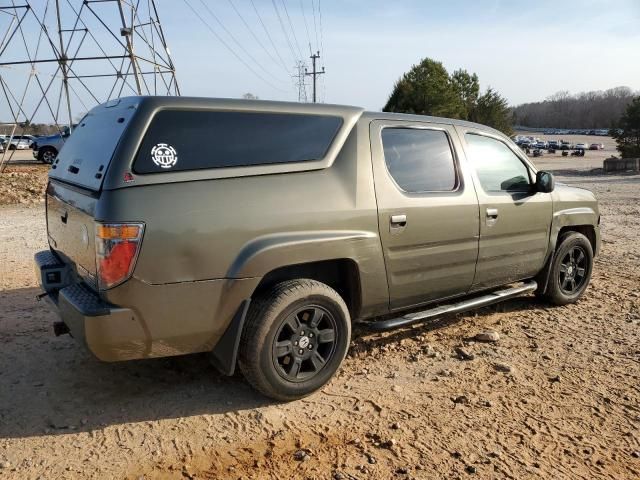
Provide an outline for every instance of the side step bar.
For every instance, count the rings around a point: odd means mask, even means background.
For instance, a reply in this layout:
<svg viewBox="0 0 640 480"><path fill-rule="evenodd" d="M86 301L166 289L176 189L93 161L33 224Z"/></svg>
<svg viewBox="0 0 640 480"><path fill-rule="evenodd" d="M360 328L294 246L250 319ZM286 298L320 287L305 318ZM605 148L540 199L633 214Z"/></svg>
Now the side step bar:
<svg viewBox="0 0 640 480"><path fill-rule="evenodd" d="M534 291L537 287L537 283L531 280L520 286L499 290L477 297L472 298L455 303L441 306L418 312L408 314L401 317L378 321L365 324L371 331L386 331L410 325L416 323L438 318L446 314L457 313L486 306L519 296Z"/></svg>

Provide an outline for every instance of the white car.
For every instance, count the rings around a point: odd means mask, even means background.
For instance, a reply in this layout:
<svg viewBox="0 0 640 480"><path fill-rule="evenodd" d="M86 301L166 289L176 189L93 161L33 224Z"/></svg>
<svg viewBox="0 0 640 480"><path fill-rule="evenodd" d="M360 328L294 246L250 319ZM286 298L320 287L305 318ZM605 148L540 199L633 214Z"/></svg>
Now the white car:
<svg viewBox="0 0 640 480"><path fill-rule="evenodd" d="M30 135L17 135L12 138L9 143L9 150L23 150L30 149L34 138Z"/></svg>
<svg viewBox="0 0 640 480"><path fill-rule="evenodd" d="M587 150L588 148L588 146L584 143L578 143L573 146L574 150Z"/></svg>

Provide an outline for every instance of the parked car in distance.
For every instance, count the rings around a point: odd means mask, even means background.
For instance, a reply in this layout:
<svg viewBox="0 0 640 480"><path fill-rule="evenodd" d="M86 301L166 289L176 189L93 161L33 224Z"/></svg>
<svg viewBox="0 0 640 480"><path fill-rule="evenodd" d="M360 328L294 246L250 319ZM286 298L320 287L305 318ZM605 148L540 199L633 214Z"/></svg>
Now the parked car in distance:
<svg viewBox="0 0 640 480"><path fill-rule="evenodd" d="M548 142L547 147L548 149L552 149L555 150L560 148L559 142L554 140L552 140Z"/></svg>
<svg viewBox="0 0 640 480"><path fill-rule="evenodd" d="M33 135L14 135L8 142L8 150L25 150L30 148L33 141Z"/></svg>
<svg viewBox="0 0 640 480"><path fill-rule="evenodd" d="M231 375L237 364L249 383L265 395L280 400L293 400L309 394L325 385L339 368L351 343L352 322L364 322L364 328L382 332L534 292L556 306L576 302L587 289L600 243L600 216L596 197L587 190L553 182L553 174L538 170L508 137L489 127L460 120L379 112L349 106L179 97L130 97L93 108L74 131L49 170L45 212L49 248L34 256L40 283L62 320L53 325L57 334L70 333L102 361L117 361L207 352L219 371Z"/></svg>
<svg viewBox="0 0 640 480"><path fill-rule="evenodd" d="M574 145L573 149L576 150L585 150L588 148L586 144L584 143L578 143Z"/></svg>
<svg viewBox="0 0 640 480"><path fill-rule="evenodd" d="M600 150L604 149L604 144L600 143L591 143L589 146L589 150Z"/></svg>
<svg viewBox="0 0 640 480"><path fill-rule="evenodd" d="M573 148L573 144L569 142L563 141L562 142L561 140L559 149L562 150L569 150Z"/></svg>
<svg viewBox="0 0 640 480"><path fill-rule="evenodd" d="M543 140L538 140L534 146L534 148L539 149L546 149L548 144L549 143Z"/></svg>
<svg viewBox="0 0 640 480"><path fill-rule="evenodd" d="M66 140L70 135L70 130L68 126L66 126L61 129L61 133L52 135L39 137L35 139L32 145L33 153L33 157L42 162L48 164L52 164L55 159L62 148Z"/></svg>

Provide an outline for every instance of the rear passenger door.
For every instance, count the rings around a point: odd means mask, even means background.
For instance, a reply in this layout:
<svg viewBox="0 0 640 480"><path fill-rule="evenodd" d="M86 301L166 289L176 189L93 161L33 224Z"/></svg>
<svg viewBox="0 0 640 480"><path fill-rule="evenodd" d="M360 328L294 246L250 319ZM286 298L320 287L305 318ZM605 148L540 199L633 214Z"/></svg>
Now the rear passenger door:
<svg viewBox="0 0 640 480"><path fill-rule="evenodd" d="M371 123L370 132L375 187L378 206L379 227L384 255L392 309L418 305L447 297L465 293L472 287L478 251L479 224L479 207L472 181L461 167L457 152L461 147L452 125L417 122L376 120Z"/></svg>
<svg viewBox="0 0 640 480"><path fill-rule="evenodd" d="M475 129L458 127L464 139L466 157L474 172L480 205L480 239L478 265L473 290L480 290L535 276L542 269L548 249L552 210L551 194L536 192L534 187L535 179L534 173L515 146L500 137Z"/></svg>

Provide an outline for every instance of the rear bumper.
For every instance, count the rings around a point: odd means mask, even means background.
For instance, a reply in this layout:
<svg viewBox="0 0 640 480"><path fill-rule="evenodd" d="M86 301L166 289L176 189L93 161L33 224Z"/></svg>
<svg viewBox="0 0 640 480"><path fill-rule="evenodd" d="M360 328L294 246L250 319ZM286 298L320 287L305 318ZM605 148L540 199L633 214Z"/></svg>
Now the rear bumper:
<svg viewBox="0 0 640 480"><path fill-rule="evenodd" d="M71 267L62 263L48 250L36 254L34 259L37 274L40 284L60 318L68 327L72 336L85 346L99 359L105 361L115 361L140 358L147 344L144 332L131 309L118 307L102 300L97 294L84 284L77 281Z"/></svg>
<svg viewBox="0 0 640 480"><path fill-rule="evenodd" d="M104 361L117 361L171 356L202 352L213 352L216 366L225 373L232 373L240 334L249 300L261 278L223 279L154 285L143 282L134 277L123 284L107 291L102 297L81 281L70 266L63 263L48 250L35 255L36 272L41 285L58 314L73 336L98 358Z"/></svg>

